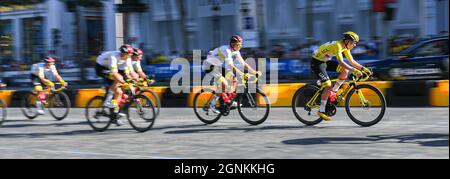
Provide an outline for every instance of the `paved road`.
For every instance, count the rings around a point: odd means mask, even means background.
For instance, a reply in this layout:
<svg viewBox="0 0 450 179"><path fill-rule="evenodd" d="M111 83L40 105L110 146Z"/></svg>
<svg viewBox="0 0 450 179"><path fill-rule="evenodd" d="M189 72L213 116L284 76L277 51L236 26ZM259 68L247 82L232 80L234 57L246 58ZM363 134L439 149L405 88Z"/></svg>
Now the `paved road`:
<svg viewBox="0 0 450 179"><path fill-rule="evenodd" d="M0 129L0 158L140 158L163 159L228 158L246 158L255 159L279 158L283 159L300 158L439 158L449 159L449 108L388 108L385 119L379 124L370 128L361 128L348 119L343 109L339 109L339 114L335 117L335 121L323 123L315 127L306 127L297 122L289 108L276 108L272 109L269 120L259 126L249 126L236 115L223 118L216 124L208 126L203 125L195 116L191 109L163 109L153 129L146 133L136 133L130 126L114 127L103 133L93 132L84 119L84 111L80 109L73 109L68 119L59 122L51 119L49 115L43 116L33 121L26 120L18 109L9 109L8 119Z"/></svg>

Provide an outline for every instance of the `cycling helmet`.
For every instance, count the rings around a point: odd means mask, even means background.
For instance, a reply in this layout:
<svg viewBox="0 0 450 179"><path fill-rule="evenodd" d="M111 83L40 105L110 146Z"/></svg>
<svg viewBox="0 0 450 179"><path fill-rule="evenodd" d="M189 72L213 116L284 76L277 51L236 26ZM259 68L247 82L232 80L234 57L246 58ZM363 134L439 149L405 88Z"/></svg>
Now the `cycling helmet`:
<svg viewBox="0 0 450 179"><path fill-rule="evenodd" d="M55 59L49 56L48 55L45 59L44 57L44 62L47 63L54 63L57 61Z"/></svg>
<svg viewBox="0 0 450 179"><path fill-rule="evenodd" d="M345 40L352 40L354 42L359 42L359 40L360 40L358 35L354 32L350 31L343 33L344 39Z"/></svg>
<svg viewBox="0 0 450 179"><path fill-rule="evenodd" d="M123 45L119 48L119 51L124 54L132 54L134 51L131 45L125 44Z"/></svg>
<svg viewBox="0 0 450 179"><path fill-rule="evenodd" d="M243 43L243 38L242 37L238 35L235 35L231 37L230 40L230 44L241 43Z"/></svg>
<svg viewBox="0 0 450 179"><path fill-rule="evenodd" d="M132 56L140 56L144 54L144 52L138 48L133 48L134 52L133 50Z"/></svg>

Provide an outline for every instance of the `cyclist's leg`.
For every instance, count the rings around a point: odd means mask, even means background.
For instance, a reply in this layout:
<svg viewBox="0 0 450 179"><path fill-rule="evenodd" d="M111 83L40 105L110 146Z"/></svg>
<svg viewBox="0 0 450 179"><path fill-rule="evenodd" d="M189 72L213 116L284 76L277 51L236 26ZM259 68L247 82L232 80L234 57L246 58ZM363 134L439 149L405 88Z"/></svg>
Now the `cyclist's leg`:
<svg viewBox="0 0 450 179"><path fill-rule="evenodd" d="M211 73L210 73L213 77L215 86L217 87L215 94L215 95L211 101L211 106L210 106L212 111L217 114L220 114L220 111L216 109L217 100L219 100L222 94L225 94L225 89L229 88L228 87L228 84L226 80L222 74L222 67L220 66L211 64ZM226 99L225 97L224 100Z"/></svg>
<svg viewBox="0 0 450 179"><path fill-rule="evenodd" d="M312 70L317 76L320 80L322 86L325 86L325 89L323 93L322 94L322 100L326 100L328 97L331 87L332 86L331 81L327 72L327 63L312 59L311 64L311 68Z"/></svg>
<svg viewBox="0 0 450 179"><path fill-rule="evenodd" d="M342 85L344 83L348 76L349 71L343 67L337 62L333 61L333 63L326 64L328 65L327 71L335 71L340 73L340 75L339 75L336 83L333 88L333 91L336 92L337 92Z"/></svg>
<svg viewBox="0 0 450 179"><path fill-rule="evenodd" d="M36 91L37 97L35 104L37 109L38 114L44 114L44 112L42 108L42 102L45 102L46 96L45 92L43 88L43 84L44 84L40 79L39 77L35 75L31 75L31 78L34 88L35 93Z"/></svg>
<svg viewBox="0 0 450 179"><path fill-rule="evenodd" d="M110 108L112 108L111 102L114 96L114 91L112 87L114 80L112 76L112 74L109 69L98 64L95 65L96 75L104 79L105 83L106 83L105 87L106 93L106 97L104 102L104 106Z"/></svg>
<svg viewBox="0 0 450 179"><path fill-rule="evenodd" d="M325 87L324 91L322 94L321 99L321 103L318 115L323 119L326 120L331 120L330 116L325 115L325 111L326 105L328 101L328 97L332 89L331 87L332 85L331 81L327 73L327 63L312 59L311 64L311 68L314 73L318 76L321 82L321 85Z"/></svg>

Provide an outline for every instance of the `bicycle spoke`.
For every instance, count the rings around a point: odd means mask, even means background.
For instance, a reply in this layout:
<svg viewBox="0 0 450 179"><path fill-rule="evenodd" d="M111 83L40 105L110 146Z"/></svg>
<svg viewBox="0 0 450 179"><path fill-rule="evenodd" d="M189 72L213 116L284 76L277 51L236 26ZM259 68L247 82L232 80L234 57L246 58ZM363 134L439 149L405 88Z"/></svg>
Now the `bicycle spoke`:
<svg viewBox="0 0 450 179"><path fill-rule="evenodd" d="M222 114L217 114L213 112L211 107L212 105L216 105L216 109L219 109L219 101L218 99L216 104L211 104L212 101L215 95L212 91L208 90L206 90L199 93L194 97L193 105L194 111L196 115L199 119L200 120L206 124L212 124L216 122L220 119L221 115Z"/></svg>
<svg viewBox="0 0 450 179"><path fill-rule="evenodd" d="M384 115L386 104L385 99L383 95L379 90L372 86L368 85L361 85L349 92L346 103L346 109L349 116L353 121L359 125L364 126L370 126L374 125L380 121Z"/></svg>
<svg viewBox="0 0 450 179"><path fill-rule="evenodd" d="M245 93L238 101L238 109L239 113L243 119L243 120L252 125L257 125L262 123L267 119L270 109L270 102L268 98L265 94L261 92L258 92L254 94L249 93Z"/></svg>

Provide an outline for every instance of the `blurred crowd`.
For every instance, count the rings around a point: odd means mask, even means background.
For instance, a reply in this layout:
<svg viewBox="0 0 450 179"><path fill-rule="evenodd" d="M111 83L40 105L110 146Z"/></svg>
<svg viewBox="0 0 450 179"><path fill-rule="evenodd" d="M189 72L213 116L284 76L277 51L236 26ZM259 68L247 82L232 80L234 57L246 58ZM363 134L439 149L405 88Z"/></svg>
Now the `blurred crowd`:
<svg viewBox="0 0 450 179"><path fill-rule="evenodd" d="M313 53L323 42L311 38L306 40L306 42L295 46L290 46L281 44L273 45L269 47L249 48L242 48L241 53L244 58L267 58L290 59L295 59L306 60L310 59ZM356 48L351 51L356 60L381 60L380 52L379 50L382 44L382 40L381 37L375 36L368 40L361 40ZM146 54L145 57L144 64L169 64L172 60L180 57L192 61L194 52L190 51L183 53L177 51L173 51L167 55L162 52L156 52L152 54ZM410 35L403 35L401 36L395 36L389 39L389 47L388 51L389 55L397 54L408 48L415 43L422 40L416 36ZM0 71L18 71L29 70L31 64L25 63L18 63L12 60L4 60L0 65ZM72 68L80 66L75 59L65 59L58 62L58 65L64 68ZM87 60L85 66L88 67L95 63L95 57L90 58L92 59ZM202 51L202 60L206 59L207 51ZM441 35L448 35L448 32L441 32Z"/></svg>
<svg viewBox="0 0 450 179"><path fill-rule="evenodd" d="M241 51L242 56L245 58L267 58L290 59L299 59L303 60L310 59L315 50L324 42L312 39L308 39L305 43L294 46L290 46L281 44L273 45L267 48L266 47L252 48L243 48ZM374 37L372 41L361 41L358 45L352 52L355 58L369 58L376 59L378 54L378 48L381 42L378 37ZM182 57L187 59L192 60L192 52L180 53L177 51L172 51L169 55L159 52L147 57L147 64L165 64L176 58ZM207 51L206 52L202 51L202 59L205 59Z"/></svg>

